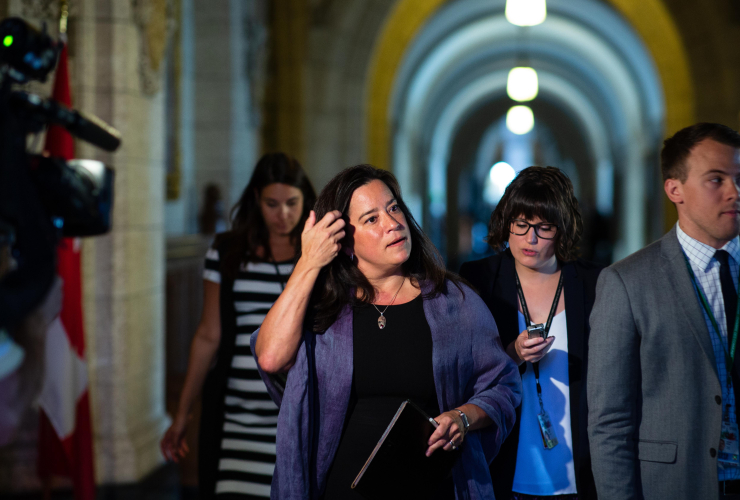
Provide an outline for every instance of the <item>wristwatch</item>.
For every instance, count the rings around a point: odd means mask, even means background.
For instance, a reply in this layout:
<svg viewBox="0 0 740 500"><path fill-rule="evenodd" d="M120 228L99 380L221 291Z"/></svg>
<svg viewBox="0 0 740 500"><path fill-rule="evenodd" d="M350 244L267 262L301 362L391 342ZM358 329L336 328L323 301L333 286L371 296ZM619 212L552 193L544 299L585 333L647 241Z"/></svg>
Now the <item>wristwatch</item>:
<svg viewBox="0 0 740 500"><path fill-rule="evenodd" d="M463 424L464 428L464 432L467 433L468 431L469 425L470 427L469 421L465 413L459 409L455 408L454 410L458 412L460 414Z"/></svg>

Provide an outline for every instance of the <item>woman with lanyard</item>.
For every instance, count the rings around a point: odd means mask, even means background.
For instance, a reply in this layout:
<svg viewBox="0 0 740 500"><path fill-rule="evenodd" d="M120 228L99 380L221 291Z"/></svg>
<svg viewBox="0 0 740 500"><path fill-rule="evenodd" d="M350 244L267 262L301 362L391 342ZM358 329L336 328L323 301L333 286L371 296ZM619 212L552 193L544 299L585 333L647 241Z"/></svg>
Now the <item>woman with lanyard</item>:
<svg viewBox="0 0 740 500"><path fill-rule="evenodd" d="M231 231L219 234L206 256L204 276L204 304L201 322L193 338L186 377L176 415L161 442L162 454L169 460L179 461L188 451L185 436L191 408L201 389L203 395L199 447L199 489L201 498L237 499L268 498L275 461L275 442L278 408L271 400L257 370L249 345L250 336L261 324L265 316L281 293L293 270L295 258L301 245L301 231L315 200L315 193L304 171L295 159L281 153L264 155L257 164L250 180L233 212Z"/></svg>
<svg viewBox="0 0 740 500"><path fill-rule="evenodd" d="M497 499L532 499L536 498L587 499L596 497L588 450L585 372L589 329L588 319L594 301L596 283L600 267L575 259L576 249L583 227L580 211L570 180L556 167L529 167L521 172L509 186L491 216L488 239L489 246L500 252L491 257L464 264L460 274L476 287L494 316L507 353L520 366L523 388L522 404L518 412L517 424L490 467Z"/></svg>

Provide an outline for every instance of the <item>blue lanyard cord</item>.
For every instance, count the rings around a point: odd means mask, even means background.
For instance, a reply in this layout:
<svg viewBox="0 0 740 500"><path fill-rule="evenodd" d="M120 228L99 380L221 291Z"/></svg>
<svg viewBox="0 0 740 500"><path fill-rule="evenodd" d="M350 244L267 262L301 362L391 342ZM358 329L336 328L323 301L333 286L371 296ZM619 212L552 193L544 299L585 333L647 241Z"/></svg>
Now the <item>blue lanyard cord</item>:
<svg viewBox="0 0 740 500"><path fill-rule="evenodd" d="M732 337L730 351L727 350L726 343L721 336L721 331L710 307L708 301L699 285L689 262L688 258L684 255L687 267L693 283L699 295L701 304L709 317L715 332L720 341L726 360L726 370L728 378L728 387L731 380L731 372L734 361L737 346L738 332L740 329L740 300L738 300ZM740 277L739 275L738 288L740 288Z"/></svg>

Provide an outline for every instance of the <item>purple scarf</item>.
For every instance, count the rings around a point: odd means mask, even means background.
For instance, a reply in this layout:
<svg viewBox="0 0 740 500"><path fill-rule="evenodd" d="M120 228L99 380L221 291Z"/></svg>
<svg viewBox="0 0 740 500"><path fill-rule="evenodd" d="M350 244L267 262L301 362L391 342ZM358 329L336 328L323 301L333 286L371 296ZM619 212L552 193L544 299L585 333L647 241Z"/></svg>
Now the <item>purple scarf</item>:
<svg viewBox="0 0 740 500"><path fill-rule="evenodd" d="M461 448L462 455L452 471L457 500L493 499L494 495L488 466L512 428L515 418L515 408L521 402L521 379L515 364L504 351L491 313L479 296L466 286L464 296L456 286L448 281L446 293L423 301L424 312L432 333L433 347L433 371L440 413L467 403L478 405L494 422L484 429L467 433ZM282 500L294 499L309 500L318 499L324 491L327 475L339 444L350 399L353 371L352 309L347 306L331 327L322 334L305 331L297 355L295 365L289 370L285 393L281 396L267 374L258 368L271 396L280 407L278 421L276 465L272 483L271 498ZM251 337L252 353L259 329ZM421 284L426 297L430 289L429 284Z"/></svg>

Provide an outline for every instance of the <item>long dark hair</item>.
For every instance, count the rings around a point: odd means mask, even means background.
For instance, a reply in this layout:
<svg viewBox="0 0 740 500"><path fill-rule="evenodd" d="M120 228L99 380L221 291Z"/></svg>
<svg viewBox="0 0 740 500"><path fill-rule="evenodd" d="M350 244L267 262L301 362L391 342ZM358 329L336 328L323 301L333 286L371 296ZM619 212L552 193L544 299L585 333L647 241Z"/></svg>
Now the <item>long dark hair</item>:
<svg viewBox="0 0 740 500"><path fill-rule="evenodd" d="M433 285L426 297L431 297L446 291L446 281L450 280L462 290L460 278L447 271L440 254L416 222L402 198L400 188L395 177L391 172L363 164L345 169L333 178L320 193L315 205L316 221L320 220L330 211L339 210L347 222L350 202L355 190L375 180L380 180L388 187L406 219L411 239L411 252L409 258L402 266L404 273L414 279L418 283L425 282ZM310 309L311 313L307 318L307 326L317 332L324 331L333 324L345 305L373 302L375 298L374 288L345 252L341 251L337 257L329 264L322 269L313 290ZM341 243L343 247L348 243L349 235Z"/></svg>
<svg viewBox="0 0 740 500"><path fill-rule="evenodd" d="M306 220L316 200L316 194L305 172L297 160L283 153L270 153L263 156L258 162L251 177L238 202L231 211L231 225L230 237L233 243L228 246L229 250L223 257L223 268L228 273L236 274L240 264L252 261L271 261L272 257L269 241L269 233L260 210L259 201L262 190L270 184L279 183L299 188L303 195L303 207L301 219L290 234L291 240L297 251L300 249L300 237ZM258 254L260 247L264 252L263 256Z"/></svg>
<svg viewBox="0 0 740 500"><path fill-rule="evenodd" d="M536 218L556 224L558 228L555 240L555 251L557 259L564 262L577 258L577 244L584 229L580 209L570 179L558 168L533 166L522 170L506 189L503 196L491 215L487 243L495 250L504 250L510 236L511 220L522 215L529 220Z"/></svg>

